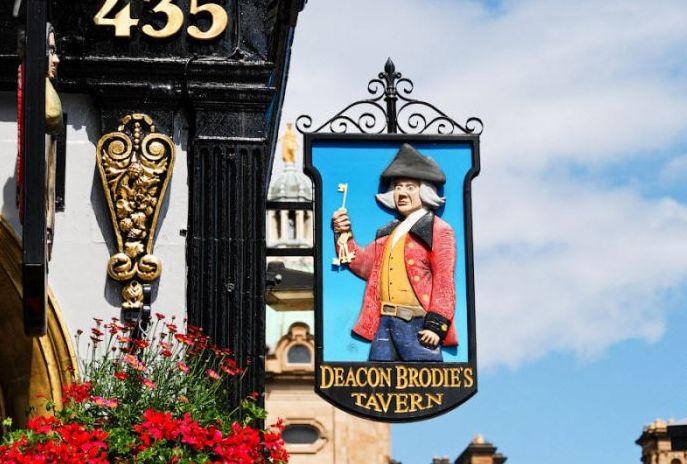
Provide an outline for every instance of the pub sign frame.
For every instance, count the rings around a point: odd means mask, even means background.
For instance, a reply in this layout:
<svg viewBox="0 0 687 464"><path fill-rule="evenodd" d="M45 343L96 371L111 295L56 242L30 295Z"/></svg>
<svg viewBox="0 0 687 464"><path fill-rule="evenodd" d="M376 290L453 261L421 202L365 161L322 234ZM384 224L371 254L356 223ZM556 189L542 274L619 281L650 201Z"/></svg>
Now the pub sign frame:
<svg viewBox="0 0 687 464"><path fill-rule="evenodd" d="M301 115L295 125L304 136L304 171L312 179L315 192L315 237L313 250L315 279L315 392L339 409L361 417L386 422L410 422L438 416L459 406L478 392L474 284L471 182L480 172L479 140L484 124L474 116L461 125L432 104L409 97L415 85L397 71L390 58L377 78L370 81L367 88L372 97L352 103L314 130L311 116ZM421 179L434 186L434 196L422 185L421 200L440 219L419 211L405 237L392 240L396 221L375 232L376 227L389 221L404 202L390 190L390 181L401 178ZM411 335L431 327L447 345L455 344L453 328L446 330L454 322L458 332L458 347L427 351ZM392 280L403 283L402 290L417 306L391 305L394 317L384 319L390 309L391 286ZM430 298L432 282L449 277L456 290L452 300ZM341 211L349 212L352 229L341 228ZM433 259L455 256L455 272L451 275L452 261L441 260L442 268ZM383 324L392 343L375 331ZM439 306L456 308L454 313L431 310ZM403 263L392 276L394 256ZM402 180L400 190L411 188ZM363 260L347 270L356 258ZM410 211L396 215L402 220ZM366 345L375 353L367 355ZM434 234L442 239L433 242Z"/></svg>
<svg viewBox="0 0 687 464"><path fill-rule="evenodd" d="M343 134L321 133L305 133L304 138L304 169L313 181L315 193L316 236L314 253L315 289L315 390L323 398L346 412L370 419L389 422L407 422L430 418L452 410L472 397L477 391L477 368L471 206L471 182L479 172L479 135ZM326 350L325 338L329 344L327 320L335 320L327 314L327 300L325 280L330 281L331 273L338 277L349 270L331 263L335 250L329 223L333 211L325 208L336 201L337 182L327 183L323 177L329 177L317 163L318 149L329 147L347 148L359 152L357 158L374 149L375 144L382 147L387 157L373 164L384 166L404 142L419 147L420 154L431 155L435 151L443 151L443 159L467 151L470 164L458 189L462 195L462 208L457 206L458 198L447 198L446 206L438 209L439 216L447 216L446 211L452 208L452 217L461 216L462 224L453 224L457 241L459 258L456 262L457 274L463 276L464 282L455 281L458 288L455 315L464 331L456 353L443 354L454 362L401 361L385 362L361 361L359 352L356 361L343 361L341 350ZM341 174L341 181L348 180L349 202L355 234L360 230L360 216L356 217L353 192L361 185L349 179L365 177L355 166L353 159L343 160L339 159L339 163L351 162L351 171ZM350 322L340 335L345 340L350 337L349 345L355 353L364 343L361 338L350 334ZM357 316L363 298L362 294L354 294L344 304ZM375 237L367 235L359 238L361 247ZM457 179L450 179L447 172L448 183L454 182L450 191L456 192ZM378 179L380 171L368 173ZM384 216L381 208L377 207L380 213L375 219ZM369 195L369 203L374 203L374 198Z"/></svg>

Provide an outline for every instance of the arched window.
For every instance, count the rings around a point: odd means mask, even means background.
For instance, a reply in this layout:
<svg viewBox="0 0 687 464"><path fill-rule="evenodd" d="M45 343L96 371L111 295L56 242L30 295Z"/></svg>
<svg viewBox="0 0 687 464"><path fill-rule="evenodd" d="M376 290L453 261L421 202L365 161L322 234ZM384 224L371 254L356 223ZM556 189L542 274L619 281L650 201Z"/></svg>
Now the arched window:
<svg viewBox="0 0 687 464"><path fill-rule="evenodd" d="M314 444L320 437L320 431L316 428L310 425L304 424L289 424L284 429L282 433L282 437L286 444L297 445L307 445Z"/></svg>
<svg viewBox="0 0 687 464"><path fill-rule="evenodd" d="M301 344L296 344L288 349L287 356L287 362L290 364L310 364L312 359L311 353L309 348L305 345Z"/></svg>
<svg viewBox="0 0 687 464"><path fill-rule="evenodd" d="M680 459L676 458L675 457L672 461L671 459L671 464L682 464L682 461Z"/></svg>

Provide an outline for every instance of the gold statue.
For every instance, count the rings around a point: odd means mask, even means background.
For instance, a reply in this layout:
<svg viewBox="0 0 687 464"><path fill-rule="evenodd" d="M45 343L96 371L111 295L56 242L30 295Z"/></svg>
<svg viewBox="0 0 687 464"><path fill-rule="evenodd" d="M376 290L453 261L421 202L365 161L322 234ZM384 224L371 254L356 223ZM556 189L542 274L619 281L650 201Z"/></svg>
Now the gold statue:
<svg viewBox="0 0 687 464"><path fill-rule="evenodd" d="M285 164L293 164L295 163L298 146L297 134L293 128L293 123L289 122L288 121L286 130L283 135L281 139L282 145L282 158Z"/></svg>

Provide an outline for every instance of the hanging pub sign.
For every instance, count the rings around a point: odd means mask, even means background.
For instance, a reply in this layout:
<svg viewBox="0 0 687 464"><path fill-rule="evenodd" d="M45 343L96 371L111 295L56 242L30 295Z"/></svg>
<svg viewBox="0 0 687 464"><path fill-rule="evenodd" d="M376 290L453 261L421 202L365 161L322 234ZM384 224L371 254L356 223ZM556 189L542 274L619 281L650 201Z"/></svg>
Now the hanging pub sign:
<svg viewBox="0 0 687 464"><path fill-rule="evenodd" d="M471 181L479 173L479 136L483 124L475 117L460 125L434 106L408 97L413 84L396 72L390 59L382 73L367 86L373 98L356 102L312 132L312 118L303 115L296 124L305 135L305 169L314 180L316 196L317 244L315 252L316 294L316 391L325 399L345 411L371 419L400 422L424 419L452 410L477 392L477 379L471 209Z"/></svg>

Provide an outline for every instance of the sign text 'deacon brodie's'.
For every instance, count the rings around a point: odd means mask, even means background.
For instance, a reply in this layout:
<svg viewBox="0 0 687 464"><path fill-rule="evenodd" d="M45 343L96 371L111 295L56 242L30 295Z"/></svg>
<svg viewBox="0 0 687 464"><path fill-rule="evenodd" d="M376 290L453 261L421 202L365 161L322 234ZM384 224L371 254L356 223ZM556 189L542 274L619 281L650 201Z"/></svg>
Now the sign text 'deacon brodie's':
<svg viewBox="0 0 687 464"><path fill-rule="evenodd" d="M408 413L439 408L444 404L444 390L469 390L474 386L473 369L469 367L435 367L400 365L383 367L363 366L340 366L320 365L319 388L323 390L341 390L336 396L349 394L356 407L380 413L392 412L397 414Z"/></svg>

